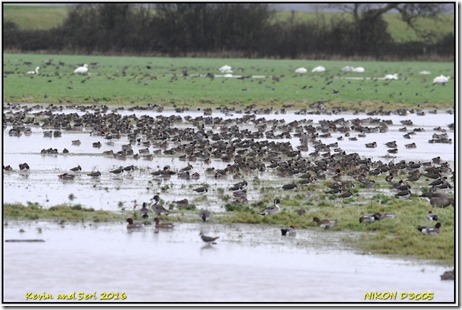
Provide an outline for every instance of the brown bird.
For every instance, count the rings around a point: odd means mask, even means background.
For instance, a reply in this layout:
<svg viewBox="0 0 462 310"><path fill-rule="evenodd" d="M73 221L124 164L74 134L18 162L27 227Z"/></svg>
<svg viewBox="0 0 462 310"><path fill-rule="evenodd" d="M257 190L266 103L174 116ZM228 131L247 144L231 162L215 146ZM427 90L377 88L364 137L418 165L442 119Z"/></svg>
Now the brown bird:
<svg viewBox="0 0 462 310"><path fill-rule="evenodd" d="M321 220L317 217L313 217L313 222L315 222L317 223L319 227L326 229L330 228L336 225L338 221L339 220L331 220L327 219Z"/></svg>

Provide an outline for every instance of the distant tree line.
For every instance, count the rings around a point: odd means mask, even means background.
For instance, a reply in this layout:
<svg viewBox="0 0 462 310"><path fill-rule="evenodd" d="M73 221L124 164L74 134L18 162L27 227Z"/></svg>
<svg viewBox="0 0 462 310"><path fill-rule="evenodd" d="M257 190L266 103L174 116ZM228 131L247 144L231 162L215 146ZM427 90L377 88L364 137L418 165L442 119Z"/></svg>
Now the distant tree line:
<svg viewBox="0 0 462 310"><path fill-rule="evenodd" d="M99 4L81 4L71 7L68 17L61 26L48 30L22 30L11 21L3 22L3 49L33 52L50 52L95 54L106 53L181 56L220 56L283 58L316 58L371 57L377 59L404 58L429 58L433 57L454 58L455 44L454 34L449 34L437 40L401 43L393 41L387 30L383 15L387 10L370 9L359 12L360 7L353 7L353 19L339 18L328 22L319 19L308 21L295 21L294 11L288 20L274 20L274 13L267 4L257 3L162 3L155 4L101 3ZM402 16L412 21L410 14L415 12L405 7ZM430 7L432 11L427 12L429 17L439 13L434 7ZM427 16L424 9L420 14Z"/></svg>

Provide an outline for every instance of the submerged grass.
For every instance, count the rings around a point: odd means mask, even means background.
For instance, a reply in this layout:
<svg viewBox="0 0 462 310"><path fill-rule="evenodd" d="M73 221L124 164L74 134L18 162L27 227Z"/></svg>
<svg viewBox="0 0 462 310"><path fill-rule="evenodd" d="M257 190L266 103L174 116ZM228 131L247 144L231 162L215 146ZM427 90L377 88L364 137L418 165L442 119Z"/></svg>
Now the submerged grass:
<svg viewBox="0 0 462 310"><path fill-rule="evenodd" d="M339 200L317 205L309 204L297 194L296 197L285 196L282 205L282 212L271 216L262 216L258 213L266 206L270 204L271 199L264 198L258 202L248 205L236 205L228 204L224 205L226 212L213 214L210 220L213 223L221 223L225 224L236 223L275 225L286 227L292 225L299 229L320 229L312 220L314 216L323 219L338 219L338 224L334 227L325 231L341 231L355 233L343 239L344 242L365 252L377 254L404 256L433 260L450 265L454 264L454 235L455 231L454 208L450 207L442 209L432 210L439 216L442 226L440 234L433 236L423 235L415 228L419 225L426 226L434 226L435 222L429 222L424 218L429 209L429 204L424 200L418 197L407 199L389 197L384 204L383 199L377 196L367 202L356 205L346 204ZM60 205L45 209L36 204L30 203L26 206L18 204L3 204L4 220L14 219L21 220L55 219L61 221L79 222L84 221L102 222L123 221L128 217L141 220L137 211L127 211L119 213L85 208L79 205ZM188 222L195 222L200 221L196 210L182 210L171 214L168 218L169 221ZM391 213L397 216L368 224L360 223L359 218L363 215L376 212ZM299 215L299 209L304 209L304 214Z"/></svg>

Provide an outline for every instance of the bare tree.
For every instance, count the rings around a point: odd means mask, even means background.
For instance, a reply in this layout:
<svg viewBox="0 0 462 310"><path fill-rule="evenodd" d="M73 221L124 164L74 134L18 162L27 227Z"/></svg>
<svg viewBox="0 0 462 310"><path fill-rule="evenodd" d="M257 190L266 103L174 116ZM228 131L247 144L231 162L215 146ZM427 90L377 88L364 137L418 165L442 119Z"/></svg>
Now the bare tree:
<svg viewBox="0 0 462 310"><path fill-rule="evenodd" d="M369 51L372 49L377 49L377 46L391 42L392 40L387 30L387 24L383 17L385 13L392 12L399 14L401 19L421 37L428 40L432 35L427 32L421 31L416 25L416 21L420 18L427 18L438 19L438 14L442 12L444 8L443 4L435 3L403 3L394 2L390 3L354 3L332 4L330 6L352 15L354 32L351 36L356 51L360 53Z"/></svg>

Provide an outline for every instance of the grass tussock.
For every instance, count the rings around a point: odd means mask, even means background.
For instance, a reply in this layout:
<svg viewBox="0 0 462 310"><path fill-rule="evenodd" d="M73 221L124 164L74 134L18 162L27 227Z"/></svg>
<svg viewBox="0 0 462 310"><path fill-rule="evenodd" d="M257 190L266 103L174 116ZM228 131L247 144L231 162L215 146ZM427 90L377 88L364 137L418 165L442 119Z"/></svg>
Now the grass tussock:
<svg viewBox="0 0 462 310"><path fill-rule="evenodd" d="M416 226L434 226L435 222L428 221L425 217L429 209L429 203L418 197L407 199L392 197L386 197L380 194L372 197L367 203L347 204L339 200L323 204L307 203L305 198L300 195L286 196L282 197L281 212L270 216L263 216L258 213L271 203L274 195L268 194L265 198L253 204L247 205L234 205L227 203L224 207L225 212L212 215L211 222L224 224L241 223L265 225L294 226L298 229L320 229L313 220L315 216L321 219L333 219L338 220L337 225L325 231L359 232L359 238L346 237L343 241L348 244L366 252L377 254L405 256L439 261L446 264L454 264L454 234L455 230L454 207L433 210L439 217L439 221L442 225L440 235L423 235L417 230ZM49 219L74 222L81 221L105 222L125 220L128 216L140 221L139 212L133 211L118 213L85 208L79 205L60 205L45 209L36 204L30 203L26 206L19 204L3 204L4 219L28 220ZM167 217L169 221L186 222L200 222L196 210L182 210ZM365 214L371 214L377 212L394 214L396 218L388 218L372 223L360 223L359 218Z"/></svg>
<svg viewBox="0 0 462 310"><path fill-rule="evenodd" d="M85 208L80 205L72 205L64 204L51 207L47 209L43 208L37 204L29 202L27 206L20 204L3 204L3 213L4 219L27 220L51 219L52 220L75 222L81 221L100 222L108 222L123 219L122 215L113 212L100 210L95 210L91 208Z"/></svg>

